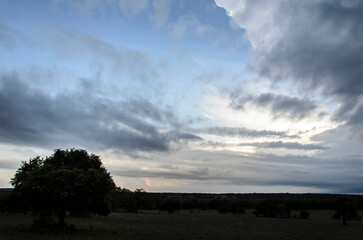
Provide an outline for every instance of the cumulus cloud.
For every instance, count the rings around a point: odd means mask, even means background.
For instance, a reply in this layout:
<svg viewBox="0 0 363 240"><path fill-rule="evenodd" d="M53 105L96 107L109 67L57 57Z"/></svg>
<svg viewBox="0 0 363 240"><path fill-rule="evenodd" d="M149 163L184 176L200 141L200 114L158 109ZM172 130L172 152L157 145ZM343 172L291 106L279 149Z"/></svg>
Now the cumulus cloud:
<svg viewBox="0 0 363 240"><path fill-rule="evenodd" d="M190 141L200 141L201 137L188 133L182 132L173 127L175 119L170 111L161 109L146 100L133 100L121 102L116 102L92 96L87 92L64 93L52 96L38 89L31 88L15 74L10 75L1 75L0 82L0 141L5 143L20 144L42 147L56 147L60 145L73 145L88 146L92 148L122 150L126 152L139 151L150 152L154 151L165 152L173 150L172 145Z"/></svg>
<svg viewBox="0 0 363 240"><path fill-rule="evenodd" d="M292 97L283 95L278 95L270 93L264 93L256 96L243 94L239 95L235 93L230 94L231 103L230 107L236 110L244 110L245 106L249 104L261 108L269 108L274 118L284 117L293 119L298 120L308 117L318 108L317 103L311 100L307 99L300 99L296 97Z"/></svg>
<svg viewBox="0 0 363 240"><path fill-rule="evenodd" d="M261 76L278 81L292 81L297 83L303 88L307 89L320 90L326 96L332 97L340 103L340 107L335 113L335 121L345 121L349 124L354 122L354 116L360 115L363 92L363 83L362 79L363 73L363 54L363 39L363 1L337 0L297 1L280 0L276 1L262 0L242 0L238 1L230 0L215 0L219 6L224 7L237 24L246 30L246 34L252 45L258 64L254 66L256 70Z"/></svg>

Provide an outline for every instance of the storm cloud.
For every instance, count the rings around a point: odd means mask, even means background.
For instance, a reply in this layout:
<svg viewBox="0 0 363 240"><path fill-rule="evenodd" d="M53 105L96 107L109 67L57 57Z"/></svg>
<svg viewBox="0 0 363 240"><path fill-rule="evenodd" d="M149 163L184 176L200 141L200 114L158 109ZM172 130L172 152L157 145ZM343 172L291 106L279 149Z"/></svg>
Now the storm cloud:
<svg viewBox="0 0 363 240"><path fill-rule="evenodd" d="M363 83L362 79L363 73L363 43L362 39L363 35L363 1L345 0L290 1L284 0L273 1L265 0L256 1L252 0L235 1L231 0L216 0L218 5L225 8L234 21L246 31L246 35L250 41L258 61L252 66L261 77L280 82L288 81L296 83L304 90L321 91L324 96L334 98L341 106L334 112L334 120L341 122L345 121L352 126L357 126L355 130L360 130L361 124L357 125L357 121L362 122L362 117L359 121L356 117L362 114Z"/></svg>
<svg viewBox="0 0 363 240"><path fill-rule="evenodd" d="M357 138L363 131L362 55L363 49L362 0L321 0L309 1L287 0L228 0L172 1L168 0L46 1L24 1L2 0L0 7L0 187L7 187L20 162L35 156L46 157L56 148L81 148L99 155L107 168L115 177L116 184L130 189L143 188L149 191L288 192L362 192L362 138Z"/></svg>
<svg viewBox="0 0 363 240"><path fill-rule="evenodd" d="M300 99L296 97L285 96L283 95L278 95L270 93L266 93L255 96L251 95L239 95L235 93L230 93L231 102L230 107L236 110L243 110L247 105L251 105L260 108L269 108L274 118L284 117L299 120L303 119L311 115L318 108L317 104L313 101L306 99Z"/></svg>
<svg viewBox="0 0 363 240"><path fill-rule="evenodd" d="M159 151L164 152L172 150L171 144L192 141L201 141L200 137L189 133L185 133L173 128L175 124L175 118L170 110L163 111L146 100L132 100L124 102L116 102L91 96L87 93L77 92L60 94L53 96L48 95L40 90L31 88L15 74L10 75L2 75L0 81L0 142L22 144L41 147L46 146L68 145L95 146L102 149L115 149L127 151Z"/></svg>

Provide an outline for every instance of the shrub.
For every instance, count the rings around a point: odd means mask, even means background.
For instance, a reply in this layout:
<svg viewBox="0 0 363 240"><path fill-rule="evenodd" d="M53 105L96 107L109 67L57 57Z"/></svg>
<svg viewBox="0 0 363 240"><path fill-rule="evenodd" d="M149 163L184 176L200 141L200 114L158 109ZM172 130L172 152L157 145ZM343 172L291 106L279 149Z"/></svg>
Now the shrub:
<svg viewBox="0 0 363 240"><path fill-rule="evenodd" d="M307 210L303 210L301 211L300 212L299 217L302 219L308 219L310 215L309 212L305 211Z"/></svg>

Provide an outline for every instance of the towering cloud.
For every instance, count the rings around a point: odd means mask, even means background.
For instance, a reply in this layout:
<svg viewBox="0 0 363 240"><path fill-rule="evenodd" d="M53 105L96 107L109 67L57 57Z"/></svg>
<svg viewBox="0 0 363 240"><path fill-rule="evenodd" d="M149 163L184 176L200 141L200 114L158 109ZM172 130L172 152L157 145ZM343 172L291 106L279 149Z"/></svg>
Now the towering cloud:
<svg viewBox="0 0 363 240"><path fill-rule="evenodd" d="M254 66L261 77L269 78L275 81L290 81L298 83L302 88L316 91L320 90L324 96L331 97L341 105L335 112L334 120L342 122L346 122L352 126L358 126L358 130L362 125L363 119L358 120L357 116L362 115L363 79L363 40L363 0L337 0L295 1L281 0L274 1L264 0L215 0L218 5L225 8L227 12L240 27L244 28L253 48L258 64Z"/></svg>

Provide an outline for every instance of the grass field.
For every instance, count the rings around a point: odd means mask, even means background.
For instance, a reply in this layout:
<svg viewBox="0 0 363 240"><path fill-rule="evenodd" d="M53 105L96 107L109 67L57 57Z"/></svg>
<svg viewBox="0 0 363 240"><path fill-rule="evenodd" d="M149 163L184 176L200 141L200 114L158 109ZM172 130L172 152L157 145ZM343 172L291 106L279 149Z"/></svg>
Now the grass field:
<svg viewBox="0 0 363 240"><path fill-rule="evenodd" d="M331 219L333 211L310 211L310 218L306 220L290 218L291 219L282 219L255 217L249 210L245 215L222 214L215 211L182 211L170 214L171 213L152 211L146 211L142 213L113 213L106 217L80 218L74 218L68 217L65 221L75 225L76 229L72 231L62 232L45 232L39 233L32 231L30 227L32 220L30 216L18 215L0 215L0 239L4 240L9 239L98 239L106 240L111 239L230 239L241 239L260 240L274 239L279 240L326 239L359 240L363 239L363 222L349 222L349 226L343 226L341 222L336 220Z"/></svg>

